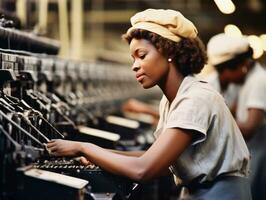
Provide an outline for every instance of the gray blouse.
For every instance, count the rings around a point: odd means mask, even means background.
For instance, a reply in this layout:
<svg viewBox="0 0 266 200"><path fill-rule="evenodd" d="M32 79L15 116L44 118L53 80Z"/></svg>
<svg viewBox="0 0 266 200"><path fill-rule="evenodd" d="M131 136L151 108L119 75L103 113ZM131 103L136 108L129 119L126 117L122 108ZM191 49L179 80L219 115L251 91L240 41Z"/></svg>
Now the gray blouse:
<svg viewBox="0 0 266 200"><path fill-rule="evenodd" d="M222 96L208 84L200 81L191 76L186 76L182 82L174 100L170 106L166 96L162 97L159 108L160 116L159 122L156 130L154 134L156 138L164 131L169 128L179 128L193 130L195 135L193 143L177 158L175 163L170 168L174 175L179 178L185 183L197 178L199 182L210 181L219 175L224 174L240 176L247 176L249 164L249 152L241 133L234 119L226 105Z"/></svg>

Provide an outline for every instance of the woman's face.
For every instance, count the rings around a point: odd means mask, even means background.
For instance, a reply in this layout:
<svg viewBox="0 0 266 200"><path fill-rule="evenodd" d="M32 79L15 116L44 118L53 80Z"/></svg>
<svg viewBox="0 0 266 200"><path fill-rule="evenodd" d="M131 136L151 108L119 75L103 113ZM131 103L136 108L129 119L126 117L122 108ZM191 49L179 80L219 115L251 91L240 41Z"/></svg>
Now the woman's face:
<svg viewBox="0 0 266 200"><path fill-rule="evenodd" d="M137 80L145 89L150 88L162 82L168 71L169 67L169 65L166 58L147 40L143 39L132 39L132 40L129 46L130 48L130 52L133 59L133 61L132 70L136 72L136 78Z"/></svg>
<svg viewBox="0 0 266 200"><path fill-rule="evenodd" d="M246 76L248 72L248 65L247 67L244 63L240 65L235 69L233 70L226 70L226 72L225 73L228 80L230 82L237 84L243 84L245 80Z"/></svg>

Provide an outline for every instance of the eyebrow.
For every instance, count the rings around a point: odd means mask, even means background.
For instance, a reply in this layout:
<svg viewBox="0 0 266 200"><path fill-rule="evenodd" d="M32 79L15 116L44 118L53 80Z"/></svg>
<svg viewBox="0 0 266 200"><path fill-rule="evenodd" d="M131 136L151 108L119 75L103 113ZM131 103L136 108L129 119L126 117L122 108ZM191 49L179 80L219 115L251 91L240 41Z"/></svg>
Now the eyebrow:
<svg viewBox="0 0 266 200"><path fill-rule="evenodd" d="M144 48L140 47L136 49L135 49L132 55L131 53L131 55L132 57L134 53L135 54L139 52L139 51L143 49Z"/></svg>

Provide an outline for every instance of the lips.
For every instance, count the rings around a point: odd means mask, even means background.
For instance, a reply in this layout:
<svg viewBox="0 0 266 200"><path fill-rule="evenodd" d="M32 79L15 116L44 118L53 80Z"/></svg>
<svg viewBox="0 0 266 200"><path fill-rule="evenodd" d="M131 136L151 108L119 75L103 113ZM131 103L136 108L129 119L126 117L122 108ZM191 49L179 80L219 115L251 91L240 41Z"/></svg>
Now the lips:
<svg viewBox="0 0 266 200"><path fill-rule="evenodd" d="M137 79L145 74L141 73L136 73L136 79Z"/></svg>
<svg viewBox="0 0 266 200"><path fill-rule="evenodd" d="M141 82L143 80L144 76L144 74L138 74L137 72L136 77L137 81Z"/></svg>

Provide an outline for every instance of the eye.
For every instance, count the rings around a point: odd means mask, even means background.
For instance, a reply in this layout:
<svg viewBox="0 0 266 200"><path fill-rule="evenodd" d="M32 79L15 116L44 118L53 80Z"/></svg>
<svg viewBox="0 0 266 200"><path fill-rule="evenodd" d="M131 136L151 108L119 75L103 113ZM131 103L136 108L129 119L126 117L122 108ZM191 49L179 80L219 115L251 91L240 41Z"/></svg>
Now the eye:
<svg viewBox="0 0 266 200"><path fill-rule="evenodd" d="M146 55L147 54L142 54L144 55L139 55L140 60L141 59L144 59Z"/></svg>

